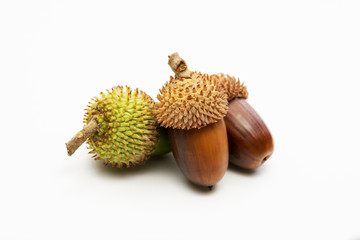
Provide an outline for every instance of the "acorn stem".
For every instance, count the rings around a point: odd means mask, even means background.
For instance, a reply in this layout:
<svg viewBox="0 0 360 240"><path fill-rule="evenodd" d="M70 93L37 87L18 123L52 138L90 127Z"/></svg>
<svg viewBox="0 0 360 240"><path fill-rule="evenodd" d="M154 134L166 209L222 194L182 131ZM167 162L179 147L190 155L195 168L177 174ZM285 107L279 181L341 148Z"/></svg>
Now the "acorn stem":
<svg viewBox="0 0 360 240"><path fill-rule="evenodd" d="M189 78L191 77L191 73L188 69L187 65L184 59L181 58L177 52L176 52L167 57L169 57L168 63L174 73L175 73L177 79L178 78Z"/></svg>
<svg viewBox="0 0 360 240"><path fill-rule="evenodd" d="M98 130L98 124L96 119L94 118L92 118L90 122L81 130L70 140L66 143L67 151L68 155L71 156L86 140L88 138L94 135Z"/></svg>

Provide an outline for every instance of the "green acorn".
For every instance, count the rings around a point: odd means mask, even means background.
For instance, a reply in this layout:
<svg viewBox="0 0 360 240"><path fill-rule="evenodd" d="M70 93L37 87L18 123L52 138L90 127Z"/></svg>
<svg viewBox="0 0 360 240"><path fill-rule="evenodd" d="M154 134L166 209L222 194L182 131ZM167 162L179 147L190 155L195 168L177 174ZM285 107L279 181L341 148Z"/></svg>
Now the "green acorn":
<svg viewBox="0 0 360 240"><path fill-rule="evenodd" d="M71 156L82 143L87 141L91 154L93 154L96 160L103 159L105 164L120 168L144 164L155 150L159 141L159 131L154 113L154 102L152 98L145 93L137 89L132 90L128 87L118 86L106 91L108 93L101 93L101 97L95 97L86 110L84 121L85 125L83 129L79 132L66 144L69 156ZM166 147L166 142L162 144Z"/></svg>
<svg viewBox="0 0 360 240"><path fill-rule="evenodd" d="M155 150L152 154L152 156L157 156L162 155L168 153L172 151L170 143L168 136L167 130L163 127L160 127L159 125L159 130L160 134L159 141Z"/></svg>

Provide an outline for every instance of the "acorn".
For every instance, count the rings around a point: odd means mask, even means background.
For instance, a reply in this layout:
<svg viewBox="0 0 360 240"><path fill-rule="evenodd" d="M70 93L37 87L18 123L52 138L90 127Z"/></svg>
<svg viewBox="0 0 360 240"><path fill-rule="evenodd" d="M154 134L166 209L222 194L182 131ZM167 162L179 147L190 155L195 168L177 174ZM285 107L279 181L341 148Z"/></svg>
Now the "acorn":
<svg viewBox="0 0 360 240"><path fill-rule="evenodd" d="M188 70L185 61L179 57L176 52L169 57L169 64L177 76L171 77L169 82L165 83L157 97L159 101L156 105L156 109L155 113L159 124L167 129L173 154L179 168L188 180L197 185L201 186L205 186L210 188L222 179L228 166L228 143L225 123L223 119L227 112L228 105L226 93L208 76L200 73L192 74Z"/></svg>
<svg viewBox="0 0 360 240"><path fill-rule="evenodd" d="M229 144L229 159L231 163L242 168L249 169L256 169L269 159L274 150L273 138L267 126L259 115L246 100L248 98L248 94L246 86L234 77L222 74L217 74L209 76L213 79L224 89L226 90L229 102L228 111L226 117L224 118L226 126Z"/></svg>
<svg viewBox="0 0 360 240"><path fill-rule="evenodd" d="M160 134L158 143L155 150L152 154L151 156L158 156L166 154L171 152L171 148L168 136L167 130L163 127L158 126L160 127L158 127Z"/></svg>
<svg viewBox="0 0 360 240"><path fill-rule="evenodd" d="M83 129L76 134L71 140L66 143L68 154L70 156L75 152L80 145L87 141L91 153L96 160L104 160L105 165L121 168L128 167L132 167L144 164L157 148L157 154L162 154L169 151L166 137L160 137L162 143L159 143L159 130L154 111L154 102L152 98L144 92L137 89L133 90L129 87L117 86L109 90L105 93L101 92L101 96L93 98L86 109L84 121L85 125Z"/></svg>

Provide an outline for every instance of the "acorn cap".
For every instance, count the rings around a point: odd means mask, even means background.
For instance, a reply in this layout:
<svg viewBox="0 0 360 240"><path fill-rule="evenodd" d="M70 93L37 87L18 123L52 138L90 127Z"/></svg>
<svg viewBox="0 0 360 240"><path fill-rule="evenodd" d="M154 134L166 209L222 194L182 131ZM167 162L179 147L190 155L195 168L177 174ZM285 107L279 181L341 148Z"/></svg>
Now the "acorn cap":
<svg viewBox="0 0 360 240"><path fill-rule="evenodd" d="M239 98L243 98L247 99L248 97L248 92L246 86L244 86L244 83L240 84L240 81L234 77L221 73L219 74L214 74L209 77L213 79L214 79L216 83L220 85L225 90L227 94L228 101L230 101L237 97Z"/></svg>
<svg viewBox="0 0 360 240"><path fill-rule="evenodd" d="M145 93L137 89L133 90L128 87L118 86L108 90L106 94L102 92L100 98L96 97L90 102L85 114L84 123L87 124L95 117L99 126L96 134L87 139L90 151L96 159L101 159L105 160L105 165L110 164L114 167L119 167L117 168L136 166L144 163L150 156L155 149L159 136L159 132L157 127L157 123L154 112L154 102L152 98Z"/></svg>
<svg viewBox="0 0 360 240"><path fill-rule="evenodd" d="M220 86L216 84L215 80L206 75L199 73L193 73L190 78L175 78L171 77L170 81L165 84L160 91L157 97L160 102L156 103L156 116L160 125L167 128L182 129L186 129L186 130L195 128L199 129L209 124L217 122L226 115L228 108L227 96L224 90Z"/></svg>

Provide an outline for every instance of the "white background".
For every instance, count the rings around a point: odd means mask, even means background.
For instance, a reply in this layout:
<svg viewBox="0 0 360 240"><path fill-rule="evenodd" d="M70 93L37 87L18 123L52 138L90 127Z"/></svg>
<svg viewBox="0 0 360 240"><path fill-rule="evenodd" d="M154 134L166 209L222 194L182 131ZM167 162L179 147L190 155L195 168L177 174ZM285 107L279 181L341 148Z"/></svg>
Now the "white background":
<svg viewBox="0 0 360 240"><path fill-rule="evenodd" d="M9 1L0 1L1 158L0 171L0 239L172 239L333 239L360 240L360 161L360 115L359 110L360 96L360 1L321 0L303 1L44 1ZM179 170L171 154L150 160L145 166L129 170L112 169L92 159L84 144L71 158L66 155L65 143L82 127L83 110L92 97L116 85L127 85L140 88L155 98L159 89L172 73L167 64L167 56L176 51L186 60L190 69L207 73L222 72L237 76L248 85L250 103L264 119L273 134L275 145L275 153L263 166L253 173L230 167L224 177L211 192L199 189L188 183Z"/></svg>

